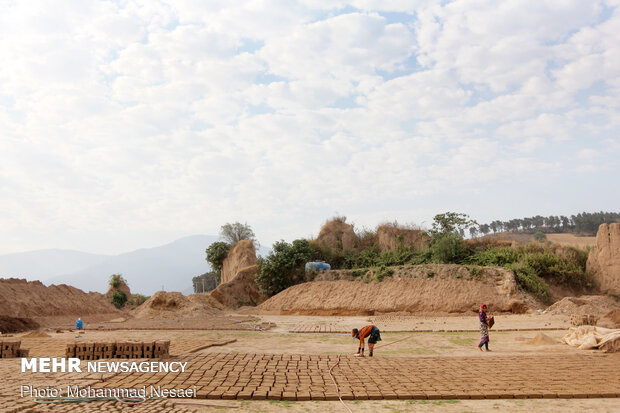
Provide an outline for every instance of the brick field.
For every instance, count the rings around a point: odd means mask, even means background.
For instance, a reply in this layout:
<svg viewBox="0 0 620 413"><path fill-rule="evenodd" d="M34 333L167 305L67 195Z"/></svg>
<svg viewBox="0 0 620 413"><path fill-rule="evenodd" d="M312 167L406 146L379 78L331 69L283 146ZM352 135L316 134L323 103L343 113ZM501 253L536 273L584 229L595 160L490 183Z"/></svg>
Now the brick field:
<svg viewBox="0 0 620 413"><path fill-rule="evenodd" d="M196 386L199 398L218 399L337 400L339 388L343 400L402 399L559 398L620 397L620 355L580 355L509 357L500 356L489 358L472 357L360 358L349 356L313 355L279 355L212 353L191 357L179 357L188 363L189 372L172 377L168 375L142 377L147 385L174 386ZM102 387L119 388L140 379L135 375L119 374L106 380ZM328 371L338 363L333 372L338 388L333 383Z"/></svg>

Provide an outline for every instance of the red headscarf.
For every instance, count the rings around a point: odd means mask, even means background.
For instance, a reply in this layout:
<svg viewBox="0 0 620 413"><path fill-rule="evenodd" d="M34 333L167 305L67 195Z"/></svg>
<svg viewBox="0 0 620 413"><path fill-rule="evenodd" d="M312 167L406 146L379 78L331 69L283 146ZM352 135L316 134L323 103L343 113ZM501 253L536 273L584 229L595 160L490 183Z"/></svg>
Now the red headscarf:
<svg viewBox="0 0 620 413"><path fill-rule="evenodd" d="M487 306L484 304L482 304L480 308L480 310L481 312L485 310Z"/></svg>

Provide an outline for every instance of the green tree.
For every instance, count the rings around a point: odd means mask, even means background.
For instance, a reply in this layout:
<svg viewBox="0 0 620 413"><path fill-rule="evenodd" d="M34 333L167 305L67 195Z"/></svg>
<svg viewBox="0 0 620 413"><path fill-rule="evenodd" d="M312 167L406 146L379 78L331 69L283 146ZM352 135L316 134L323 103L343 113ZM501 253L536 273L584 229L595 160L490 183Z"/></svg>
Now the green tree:
<svg viewBox="0 0 620 413"><path fill-rule="evenodd" d="M199 293L208 292L214 290L218 285L220 281L220 274L215 271L211 271L198 276L192 278L194 293Z"/></svg>
<svg viewBox="0 0 620 413"><path fill-rule="evenodd" d="M476 221L471 219L467 214L451 212L447 212L442 214L437 214L434 218L432 226L431 234L438 234L455 233L459 234L469 227L476 225L478 225Z"/></svg>
<svg viewBox="0 0 620 413"><path fill-rule="evenodd" d="M293 285L305 280L304 264L309 260L313 252L308 240L302 239L298 239L289 244L283 240L273 244L272 250L266 258L261 257L257 260L258 272L256 279L257 284L264 293L271 296L276 294Z"/></svg>
<svg viewBox="0 0 620 413"><path fill-rule="evenodd" d="M240 240L250 240L256 243L255 235L252 229L247 223L243 224L236 222L234 223L228 223L222 226L220 230L220 236L229 243L233 246L237 244Z"/></svg>
<svg viewBox="0 0 620 413"><path fill-rule="evenodd" d="M435 216L431 231L429 231L431 235L430 250L431 258L434 262L447 263L459 263L466 257L467 252L463 242L463 235L466 228L473 227L479 225L466 214L462 213L448 212Z"/></svg>
<svg viewBox="0 0 620 413"><path fill-rule="evenodd" d="M227 243L223 242L213 242L206 250L206 261L209 262L213 269L219 273L220 273L222 268L223 262L227 256L230 249L231 249L231 245Z"/></svg>

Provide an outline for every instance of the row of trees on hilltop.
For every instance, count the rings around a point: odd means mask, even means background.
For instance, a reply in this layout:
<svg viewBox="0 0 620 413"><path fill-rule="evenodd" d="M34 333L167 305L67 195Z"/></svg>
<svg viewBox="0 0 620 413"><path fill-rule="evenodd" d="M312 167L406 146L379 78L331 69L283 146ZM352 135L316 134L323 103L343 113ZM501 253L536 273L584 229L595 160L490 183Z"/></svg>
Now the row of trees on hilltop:
<svg viewBox="0 0 620 413"><path fill-rule="evenodd" d="M470 235L473 237L479 234L485 235L490 233L494 233L506 231L532 233L539 231L550 233L572 233L586 235L595 235L600 225L606 223L620 222L620 213L602 211L593 213L582 212L576 215L566 216L537 216L518 219L513 219L506 221L495 220L488 224L483 224L475 225L469 228Z"/></svg>

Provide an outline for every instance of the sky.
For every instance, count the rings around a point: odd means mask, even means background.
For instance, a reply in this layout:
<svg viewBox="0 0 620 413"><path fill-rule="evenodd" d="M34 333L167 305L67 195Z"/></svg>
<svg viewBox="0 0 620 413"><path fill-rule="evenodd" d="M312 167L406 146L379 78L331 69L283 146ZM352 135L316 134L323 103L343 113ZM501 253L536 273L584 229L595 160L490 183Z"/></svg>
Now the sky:
<svg viewBox="0 0 620 413"><path fill-rule="evenodd" d="M345 215L358 229L393 220L429 227L435 214L450 211L467 213L480 223L536 215L567 215L585 212L620 210L620 0L409 0L301 0L207 1L198 0L40 1L0 1L0 254L47 248L59 248L109 254L160 245L190 234L217 234L222 224L238 221L251 225L263 247L277 240L316 236L327 218Z"/></svg>

